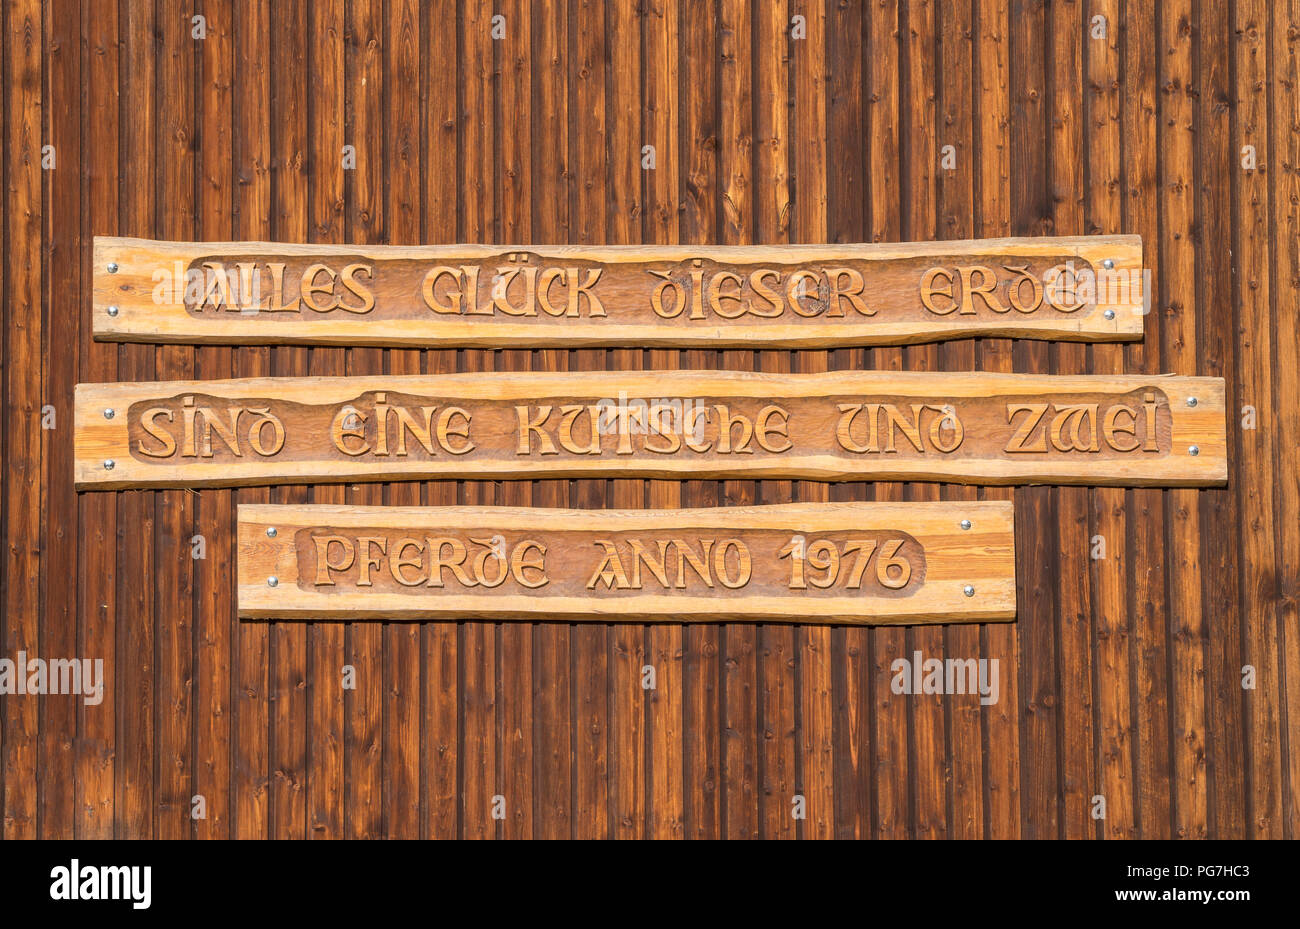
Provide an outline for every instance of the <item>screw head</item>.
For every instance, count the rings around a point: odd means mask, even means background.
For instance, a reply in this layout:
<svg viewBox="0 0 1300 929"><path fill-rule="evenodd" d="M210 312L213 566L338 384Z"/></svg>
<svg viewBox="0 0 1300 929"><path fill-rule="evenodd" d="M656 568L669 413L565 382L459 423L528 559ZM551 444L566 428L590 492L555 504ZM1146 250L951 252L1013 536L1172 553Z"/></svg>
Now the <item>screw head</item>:
<svg viewBox="0 0 1300 929"><path fill-rule="evenodd" d="M103 411L103 415L105 419L110 420L114 418L115 414L115 410L112 408L105 408Z"/></svg>
<svg viewBox="0 0 1300 929"><path fill-rule="evenodd" d="M267 580L268 586L273 588L278 586L279 581L277 576L270 576Z"/></svg>
<svg viewBox="0 0 1300 929"><path fill-rule="evenodd" d="M1112 309L1106 309L1103 314L1104 318L1108 320L1113 320L1115 317L1115 311Z"/></svg>
<svg viewBox="0 0 1300 929"><path fill-rule="evenodd" d="M962 519L959 525L962 530L969 530L972 526L972 522L968 519Z"/></svg>
<svg viewBox="0 0 1300 929"><path fill-rule="evenodd" d="M278 532L276 527L268 527L266 530L266 535L271 538L277 537Z"/></svg>
<svg viewBox="0 0 1300 929"><path fill-rule="evenodd" d="M968 597L973 597L975 593L975 588L971 585L966 585L963 589L964 595Z"/></svg>
<svg viewBox="0 0 1300 929"><path fill-rule="evenodd" d="M1193 396L1189 396L1186 401L1187 406L1191 407L1195 407L1198 403L1198 399Z"/></svg>
<svg viewBox="0 0 1300 929"><path fill-rule="evenodd" d="M107 266L107 270L109 274L114 274L118 272L119 268L118 264L115 262L110 262Z"/></svg>
<svg viewBox="0 0 1300 929"><path fill-rule="evenodd" d="M103 461L103 468L106 470L113 470L115 466L115 461L112 459L107 459Z"/></svg>
<svg viewBox="0 0 1300 929"><path fill-rule="evenodd" d="M115 305L109 305L106 310L108 316L113 317L118 316L119 312L119 307Z"/></svg>
<svg viewBox="0 0 1300 929"><path fill-rule="evenodd" d="M1199 456L1199 446L1193 445L1189 447L1188 451L1191 456Z"/></svg>
<svg viewBox="0 0 1300 929"><path fill-rule="evenodd" d="M1103 268L1109 270L1114 268L1114 263L1113 259L1106 258L1102 263Z"/></svg>

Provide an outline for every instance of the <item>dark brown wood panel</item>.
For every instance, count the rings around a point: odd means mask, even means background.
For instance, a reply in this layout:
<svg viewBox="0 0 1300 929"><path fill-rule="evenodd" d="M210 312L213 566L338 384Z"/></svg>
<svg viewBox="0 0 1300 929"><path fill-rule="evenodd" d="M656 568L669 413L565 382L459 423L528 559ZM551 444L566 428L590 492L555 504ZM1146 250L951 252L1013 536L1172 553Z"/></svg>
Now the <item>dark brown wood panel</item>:
<svg viewBox="0 0 1300 929"><path fill-rule="evenodd" d="M203 0L199 3L14 0L3 14L2 392L0 526L5 538L0 657L103 658L105 699L0 695L3 837L905 836L1296 837L1300 830L1300 406L1296 406L1300 83L1296 1L896 0L874 3L720 0L476 2ZM72 386L77 382L232 376L664 369L675 367L790 372L848 369L1210 375L1227 379L1229 485L1213 489L1005 488L761 480L440 482L75 494L72 482ZM933 346L805 351L505 350L165 346L95 343L90 337L92 235L365 243L832 243L1094 233L1141 235L1152 287L1144 341L1127 345L1057 345L980 338ZM237 503L525 504L582 508L1015 497L1019 621L1012 624L873 629L797 625L241 622L234 617L234 508ZM927 657L998 659L1000 700L893 694L891 664L920 650Z"/></svg>

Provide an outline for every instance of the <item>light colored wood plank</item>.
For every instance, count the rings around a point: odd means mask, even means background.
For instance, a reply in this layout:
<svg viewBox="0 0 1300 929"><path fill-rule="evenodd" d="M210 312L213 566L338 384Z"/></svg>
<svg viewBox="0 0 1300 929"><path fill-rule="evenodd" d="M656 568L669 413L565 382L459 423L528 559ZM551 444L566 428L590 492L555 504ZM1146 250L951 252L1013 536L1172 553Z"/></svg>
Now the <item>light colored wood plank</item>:
<svg viewBox="0 0 1300 929"><path fill-rule="evenodd" d="M1144 316L1134 309L1125 280L1140 279L1143 247L1136 236L1080 236L859 245L701 246L659 245L585 246L497 245L402 246L211 242L187 243L97 236L94 249L93 332L101 340L177 343L286 343L332 345L502 347L636 346L816 347L927 342L978 335L1083 341L1141 339ZM1061 267L1092 275L1096 287L1058 291L1045 285Z"/></svg>
<svg viewBox="0 0 1300 929"><path fill-rule="evenodd" d="M622 477L713 477L911 480L942 479L965 483L1049 483L1194 486L1226 482L1224 384L1221 378L1005 375L986 373L844 372L806 375L715 372L624 372L616 373L535 373L313 378L77 385L75 430L77 487L218 486L299 481L331 482L453 476L483 479L617 474ZM611 410L602 435L596 427L599 410ZM407 426L401 425L396 407L407 408ZM1098 451L1064 451L1072 443ZM383 443L374 423L387 422Z"/></svg>
<svg viewBox="0 0 1300 929"><path fill-rule="evenodd" d="M239 508L239 614L251 618L421 619L467 617L490 619L550 617L607 622L611 617L691 621L924 622L936 620L996 621L1014 618L1015 599L1011 504L966 501L934 504L796 504L708 509L595 511L515 507L387 507L246 505Z"/></svg>

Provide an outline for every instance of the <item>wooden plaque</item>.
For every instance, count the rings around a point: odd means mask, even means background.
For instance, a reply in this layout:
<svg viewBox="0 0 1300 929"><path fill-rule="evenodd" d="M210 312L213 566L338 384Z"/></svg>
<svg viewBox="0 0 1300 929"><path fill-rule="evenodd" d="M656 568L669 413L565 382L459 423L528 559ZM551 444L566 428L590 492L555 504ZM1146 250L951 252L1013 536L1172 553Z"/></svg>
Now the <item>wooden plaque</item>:
<svg viewBox="0 0 1300 929"><path fill-rule="evenodd" d="M1139 236L1098 236L864 245L794 245L751 247L612 246L603 247L470 245L410 247L244 243L174 243L111 237L95 237L93 330L98 339L182 343L282 343L440 347L707 346L812 348L839 345L903 344L975 336L1104 341L1141 338L1146 291Z"/></svg>
<svg viewBox="0 0 1300 929"><path fill-rule="evenodd" d="M1209 485L1227 481L1223 379L1164 376L1053 376L976 373L841 372L808 375L725 372L637 372L307 378L77 385L75 419L75 479L79 488L174 487L418 479L526 479L556 477L762 478L832 480L934 480L984 484Z"/></svg>
<svg viewBox="0 0 1300 929"><path fill-rule="evenodd" d="M240 616L269 619L430 619L437 618L712 621L890 623L1011 620L1015 614L1013 523L1011 502L953 502L935 503L840 503L659 511L596 511L492 507L426 508L244 505L238 508L238 595Z"/></svg>

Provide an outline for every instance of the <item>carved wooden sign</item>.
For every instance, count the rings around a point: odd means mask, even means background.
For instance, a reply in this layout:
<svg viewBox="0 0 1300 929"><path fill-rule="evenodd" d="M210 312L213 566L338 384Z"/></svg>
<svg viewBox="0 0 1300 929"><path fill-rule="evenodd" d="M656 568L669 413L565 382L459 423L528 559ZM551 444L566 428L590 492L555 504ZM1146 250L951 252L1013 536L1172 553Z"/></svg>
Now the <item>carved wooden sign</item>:
<svg viewBox="0 0 1300 929"><path fill-rule="evenodd" d="M196 343L279 343L456 347L689 346L808 347L911 343L975 336L1102 341L1141 338L1146 291L1139 236L1096 236L891 244L739 247L625 246L598 247L473 245L397 247L239 243L174 243L96 236L94 254L93 333L105 340Z"/></svg>
<svg viewBox="0 0 1300 929"><path fill-rule="evenodd" d="M1011 620L1016 612L1011 502L948 502L940 503L842 503L661 511L586 511L496 507L427 508L245 505L238 508L238 595L240 616L269 619L420 619L443 618L610 620L725 621L729 620L870 623Z"/></svg>
<svg viewBox="0 0 1300 929"><path fill-rule="evenodd" d="M78 488L174 487L431 478L494 479L558 477L783 478L826 480L934 480L985 484L1208 485L1227 481L1223 379L1165 376L1053 376L976 373L842 372L808 375L678 371L259 379L187 382L80 384L75 393L75 469Z"/></svg>

